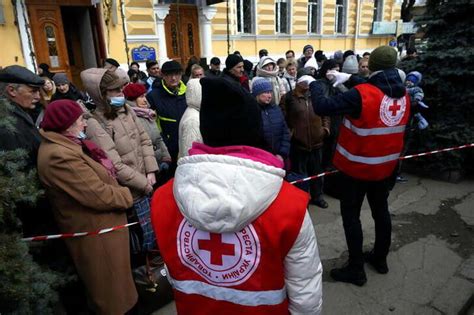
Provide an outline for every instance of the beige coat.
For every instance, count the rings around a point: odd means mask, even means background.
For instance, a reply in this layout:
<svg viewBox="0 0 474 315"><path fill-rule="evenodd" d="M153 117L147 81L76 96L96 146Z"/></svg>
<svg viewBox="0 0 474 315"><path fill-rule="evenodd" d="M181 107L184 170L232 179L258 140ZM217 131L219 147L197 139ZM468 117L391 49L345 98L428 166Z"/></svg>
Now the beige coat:
<svg viewBox="0 0 474 315"><path fill-rule="evenodd" d="M99 87L100 81L105 71L104 69L89 69L81 72L81 77L86 90L95 102L96 108L91 117L87 120L87 125L86 131L87 137L93 141L106 152L107 156L111 159L117 171L118 181L124 186L129 187L135 200L144 196L147 183L146 174L155 172L159 170L154 154L153 146L151 140L131 108L127 104L118 111L118 117L112 120L107 120L104 115L104 109L106 105L106 100L102 98Z"/></svg>
<svg viewBox="0 0 474 315"><path fill-rule="evenodd" d="M43 138L38 155L38 171L40 179L44 185L53 208L54 216L62 233L94 231L127 223L125 209L132 207L132 196L128 188L119 186L116 180L110 176L105 168L84 153L80 145L55 132L45 132L41 130ZM123 314L134 306L138 298L131 272L128 231L126 228L102 235L64 239L79 274L85 285L94 308L97 314Z"/></svg>

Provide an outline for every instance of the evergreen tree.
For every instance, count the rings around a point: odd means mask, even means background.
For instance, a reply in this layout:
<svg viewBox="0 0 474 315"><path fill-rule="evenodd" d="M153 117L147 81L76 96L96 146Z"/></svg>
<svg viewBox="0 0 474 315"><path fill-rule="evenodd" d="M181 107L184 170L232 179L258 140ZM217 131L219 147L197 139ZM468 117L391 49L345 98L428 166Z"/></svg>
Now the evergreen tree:
<svg viewBox="0 0 474 315"><path fill-rule="evenodd" d="M430 107L426 115L430 124L429 129L419 132L409 148L409 153L419 152L474 142L474 112L472 108L474 97L474 91L472 87L474 76L474 25L471 20L474 13L474 0L458 0L454 1L438 0L428 0L426 13L415 21L424 31L423 41L426 41L426 48L418 58L405 64L404 71L418 70L423 74L425 101ZM432 156L409 161L408 164L422 170L436 177L443 173L448 174L453 171L473 172L474 149L465 150L439 154Z"/></svg>
<svg viewBox="0 0 474 315"><path fill-rule="evenodd" d="M58 299L55 287L61 284L62 280L54 273L45 268L40 266L34 261L29 253L29 245L21 240L21 222L15 214L21 204L34 204L37 199L43 192L40 188L35 171L25 171L27 153L23 150L4 151L0 149L0 289L0 314L51 314L54 306ZM13 122L8 114L10 104L0 97L0 128L5 128L13 132Z"/></svg>

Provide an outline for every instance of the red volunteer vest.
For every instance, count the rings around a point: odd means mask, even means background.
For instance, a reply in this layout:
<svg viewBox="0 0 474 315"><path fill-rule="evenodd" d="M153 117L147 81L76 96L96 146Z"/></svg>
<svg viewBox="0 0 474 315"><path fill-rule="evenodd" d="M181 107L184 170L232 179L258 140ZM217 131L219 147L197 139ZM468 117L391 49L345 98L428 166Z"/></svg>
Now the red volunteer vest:
<svg viewBox="0 0 474 315"><path fill-rule="evenodd" d="M284 259L296 240L301 228L309 199L306 193L284 182L278 196L266 211L252 223L238 232L217 234L195 229L181 214L173 197L173 180L157 190L153 197L151 218L161 253L168 269L174 291L178 314L193 315L225 314L230 315L253 314L270 315L289 314L284 278Z"/></svg>
<svg viewBox="0 0 474 315"><path fill-rule="evenodd" d="M409 119L410 105L408 94L399 99L390 98L375 86L366 83L354 87L360 92L362 103L362 110L359 119L354 119L347 115L344 118L339 130L339 135L333 162L336 168L350 176L361 180L376 181L389 177L395 169L403 147L405 127Z"/></svg>

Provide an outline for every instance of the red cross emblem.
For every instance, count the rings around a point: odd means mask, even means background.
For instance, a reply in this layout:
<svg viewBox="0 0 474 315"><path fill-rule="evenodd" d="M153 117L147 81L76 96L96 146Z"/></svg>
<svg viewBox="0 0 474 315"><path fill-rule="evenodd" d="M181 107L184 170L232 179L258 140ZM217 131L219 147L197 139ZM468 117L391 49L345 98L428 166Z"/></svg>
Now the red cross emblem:
<svg viewBox="0 0 474 315"><path fill-rule="evenodd" d="M400 107L402 106L398 105L397 100L394 100L393 104L388 107L388 110L391 111L392 115L392 116L396 116L397 112L402 108Z"/></svg>
<svg viewBox="0 0 474 315"><path fill-rule="evenodd" d="M222 266L223 262L223 255L231 256L235 256L235 252L234 245L222 242L222 234L210 233L210 240L204 240L202 239L198 240L198 247L202 250L209 251L211 259L210 260L211 264L216 265Z"/></svg>

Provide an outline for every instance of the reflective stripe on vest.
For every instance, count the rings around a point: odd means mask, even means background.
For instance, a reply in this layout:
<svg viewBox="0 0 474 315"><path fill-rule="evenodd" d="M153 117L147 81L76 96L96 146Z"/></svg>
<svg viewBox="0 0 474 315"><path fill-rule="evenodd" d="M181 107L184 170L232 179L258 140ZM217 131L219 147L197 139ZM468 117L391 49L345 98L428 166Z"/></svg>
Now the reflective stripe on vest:
<svg viewBox="0 0 474 315"><path fill-rule="evenodd" d="M400 153L393 154L384 156L374 157L369 157L354 155L350 153L344 148L339 144L337 144L336 149L338 152L349 160L353 162L364 163L364 164L375 165L384 163L396 160L400 157Z"/></svg>
<svg viewBox="0 0 474 315"><path fill-rule="evenodd" d="M359 128L355 126L346 118L344 118L343 123L345 127L349 129L356 134L360 136L386 135L392 134L401 133L405 131L405 125L392 127L370 128Z"/></svg>
<svg viewBox="0 0 474 315"><path fill-rule="evenodd" d="M177 120L175 119L168 118L166 117L158 116L158 119L161 120L171 122L177 122Z"/></svg>
<svg viewBox="0 0 474 315"><path fill-rule="evenodd" d="M173 288L186 294L196 294L216 300L224 301L246 306L277 305L283 302L286 298L286 287L279 290L259 291L246 291L229 288L215 286L204 282L188 280L184 281L174 280L168 273L168 279L173 287Z"/></svg>

